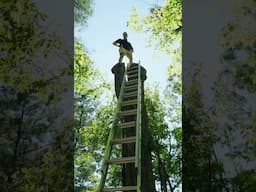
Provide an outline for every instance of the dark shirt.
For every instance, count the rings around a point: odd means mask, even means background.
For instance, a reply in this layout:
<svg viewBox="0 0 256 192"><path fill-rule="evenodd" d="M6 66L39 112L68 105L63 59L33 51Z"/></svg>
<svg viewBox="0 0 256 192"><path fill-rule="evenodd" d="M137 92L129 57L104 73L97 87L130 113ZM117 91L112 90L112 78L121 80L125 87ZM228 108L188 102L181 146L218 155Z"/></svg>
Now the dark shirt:
<svg viewBox="0 0 256 192"><path fill-rule="evenodd" d="M130 44L127 40L123 39L119 39L117 40L113 43L117 43L121 46L119 47L122 47L128 50L129 51L133 50L133 48L131 44L131 42Z"/></svg>

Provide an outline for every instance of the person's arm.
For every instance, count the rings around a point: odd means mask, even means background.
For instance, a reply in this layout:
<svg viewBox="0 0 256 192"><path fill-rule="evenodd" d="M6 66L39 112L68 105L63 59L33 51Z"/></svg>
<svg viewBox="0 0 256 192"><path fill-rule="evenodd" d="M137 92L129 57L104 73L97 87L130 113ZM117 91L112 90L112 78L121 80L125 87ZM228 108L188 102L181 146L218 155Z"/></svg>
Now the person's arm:
<svg viewBox="0 0 256 192"><path fill-rule="evenodd" d="M132 43L129 43L131 50L132 54L134 51L134 50L131 44Z"/></svg>
<svg viewBox="0 0 256 192"><path fill-rule="evenodd" d="M119 39L115 41L113 43L114 46L120 47L120 39Z"/></svg>

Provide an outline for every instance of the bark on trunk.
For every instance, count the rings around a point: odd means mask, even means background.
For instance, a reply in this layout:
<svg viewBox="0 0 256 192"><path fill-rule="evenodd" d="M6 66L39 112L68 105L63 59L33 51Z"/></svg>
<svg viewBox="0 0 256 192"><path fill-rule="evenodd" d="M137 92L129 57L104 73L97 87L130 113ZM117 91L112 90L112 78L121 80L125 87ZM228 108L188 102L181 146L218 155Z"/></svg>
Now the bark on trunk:
<svg viewBox="0 0 256 192"><path fill-rule="evenodd" d="M152 136L148 128L148 119L147 112L144 100L144 82L146 79L146 72L145 68L141 67L142 92L142 112L141 116L142 134L142 152L141 156L142 160L142 179L141 192L155 192L155 182L153 177L152 160L151 154L152 148L152 142L153 144ZM136 169L134 168L134 164L124 164L122 170L122 181L124 186L132 186L136 185L136 181L137 173ZM115 84L116 96L118 97L119 95L125 68L123 63L116 64L112 69L112 72L115 76ZM135 156L135 144L127 144L123 145L122 152L123 157L131 156ZM135 127L130 129L123 129L123 137L134 136L136 131ZM132 121L136 119L136 117L126 117L124 120L125 122ZM130 106L125 109L133 109L137 106ZM133 63L131 67L138 65Z"/></svg>

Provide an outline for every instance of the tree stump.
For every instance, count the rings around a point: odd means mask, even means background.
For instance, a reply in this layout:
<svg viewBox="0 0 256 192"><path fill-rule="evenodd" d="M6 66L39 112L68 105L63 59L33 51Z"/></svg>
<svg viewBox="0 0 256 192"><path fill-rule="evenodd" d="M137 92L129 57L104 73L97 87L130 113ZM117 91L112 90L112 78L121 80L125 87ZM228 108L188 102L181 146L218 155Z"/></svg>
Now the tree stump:
<svg viewBox="0 0 256 192"><path fill-rule="evenodd" d="M141 184L141 192L155 192L155 182L153 176L152 161L152 157L151 155L153 139L148 127L148 119L146 107L144 100L144 82L147 78L146 73L146 69L141 66L141 78L142 92L141 90L142 95L141 106L142 112L141 117L142 139L141 166L142 172L141 179L142 177ZM123 186L135 186L136 184L137 172L133 164L124 164L122 168L122 182ZM115 86L116 96L119 97L121 87L125 69L124 63L117 63L112 69L112 73L114 73L115 79ZM124 144L122 148L122 156L124 157L131 156L135 156L135 143L131 144ZM136 132L136 128L132 128L128 129L123 129L123 137L135 136ZM128 116L123 119L124 122L128 122L136 120L136 117ZM121 108L126 110L131 109L135 109L137 106L128 106L125 108ZM139 64L132 63L131 67Z"/></svg>

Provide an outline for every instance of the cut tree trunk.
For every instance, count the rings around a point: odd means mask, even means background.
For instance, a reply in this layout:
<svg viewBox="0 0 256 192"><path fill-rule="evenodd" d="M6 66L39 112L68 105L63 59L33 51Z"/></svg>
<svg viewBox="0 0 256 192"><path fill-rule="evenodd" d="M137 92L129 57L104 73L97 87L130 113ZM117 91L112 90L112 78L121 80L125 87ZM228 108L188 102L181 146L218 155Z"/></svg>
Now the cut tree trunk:
<svg viewBox="0 0 256 192"><path fill-rule="evenodd" d="M146 79L146 72L145 68L141 67L141 72L142 94L142 104L141 102L142 110L141 117L142 139L142 143L141 150L142 148L141 161L142 161L141 165L142 173L141 188L141 192L155 192L155 182L153 176L152 162L152 158L151 153L153 140L148 127L148 119L147 112L144 100L144 82ZM123 186L135 186L136 182L137 172L133 164L125 164L122 168L122 180ZM112 68L112 72L115 76L115 87L116 95L118 98L120 91L122 82L125 68L123 63L118 63ZM127 144L123 145L122 152L123 157L135 156L135 143L131 144ZM123 137L135 136L136 128L132 128L128 129L123 129ZM128 122L136 120L136 117L128 117L123 118L124 122ZM130 106L123 109L135 109L135 106ZM138 65L133 63L132 65Z"/></svg>

